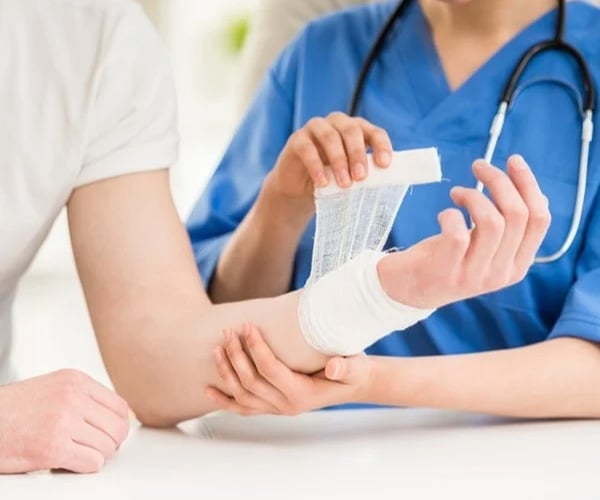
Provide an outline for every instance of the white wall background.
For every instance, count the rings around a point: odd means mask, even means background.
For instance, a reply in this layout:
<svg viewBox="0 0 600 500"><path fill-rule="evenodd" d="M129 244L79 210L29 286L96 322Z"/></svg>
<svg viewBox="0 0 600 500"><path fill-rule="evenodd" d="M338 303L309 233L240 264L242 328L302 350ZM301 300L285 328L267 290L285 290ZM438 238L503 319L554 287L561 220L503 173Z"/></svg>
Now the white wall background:
<svg viewBox="0 0 600 500"><path fill-rule="evenodd" d="M255 0L221 0L214 2L199 0L148 0L142 2L159 28L171 55L178 90L180 111L181 150L180 159L172 172L172 187L179 214L185 217L218 161L236 124L236 71L239 60L225 49L223 39L227 24L238 16L248 12ZM69 240L65 214L58 218L50 236L21 284L15 307L15 363L20 376L27 377L65 367L79 368L107 384L108 377L102 365L96 346L79 283L76 276Z"/></svg>

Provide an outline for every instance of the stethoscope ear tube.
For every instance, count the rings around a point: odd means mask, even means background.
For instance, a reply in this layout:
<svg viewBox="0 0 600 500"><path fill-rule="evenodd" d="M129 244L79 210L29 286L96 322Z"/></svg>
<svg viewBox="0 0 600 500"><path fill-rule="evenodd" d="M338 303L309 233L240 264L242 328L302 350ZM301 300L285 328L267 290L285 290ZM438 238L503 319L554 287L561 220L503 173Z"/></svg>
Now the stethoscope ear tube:
<svg viewBox="0 0 600 500"><path fill-rule="evenodd" d="M581 73L584 90L584 96L583 109L594 111L596 103L596 93L593 78L585 59L578 49L571 45L561 40L554 40L554 39L538 43L529 49L521 58L515 67L502 93L501 101L507 102L510 107L517 85L527 67L535 57L545 52L552 50L563 52L572 57L577 64Z"/></svg>

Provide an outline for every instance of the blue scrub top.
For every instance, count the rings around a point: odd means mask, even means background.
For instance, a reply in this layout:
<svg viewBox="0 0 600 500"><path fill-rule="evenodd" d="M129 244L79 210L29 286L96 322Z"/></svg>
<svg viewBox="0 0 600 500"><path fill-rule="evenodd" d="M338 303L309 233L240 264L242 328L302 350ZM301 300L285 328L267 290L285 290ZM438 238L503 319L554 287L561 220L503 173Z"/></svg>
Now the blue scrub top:
<svg viewBox="0 0 600 500"><path fill-rule="evenodd" d="M417 1L413 1L375 63L362 96L359 114L389 132L395 150L431 146L439 147L445 182L415 187L404 200L387 246L405 248L439 231L436 215L452 204L448 193L454 185L474 186L470 164L484 153L490 124L504 85L518 59L530 45L553 36L557 12L551 12L534 22L500 50L455 92L449 89L425 19ZM346 110L358 72L375 37L396 3L362 6L328 16L310 24L284 52L268 75L209 184L190 217L188 226L199 268L205 283L209 282L225 244L253 204L266 174L273 167L290 134L313 117ZM572 336L599 342L600 338L600 118L596 112L597 128L590 158L590 169L582 226L569 253L557 262L533 266L524 281L507 289L443 307L426 320L405 331L392 334L367 349L370 354L403 356L466 353L522 346L560 336ZM572 60L553 52L534 60L520 84L493 162L503 168L509 154L520 153L528 160L550 202L553 221L540 253L546 255L557 250L563 242L571 221L578 174L581 130L581 81ZM590 66L597 84L600 80L600 10L583 2L569 2L566 38L581 50ZM307 228L296 254L292 289L302 287L309 276L314 222Z"/></svg>

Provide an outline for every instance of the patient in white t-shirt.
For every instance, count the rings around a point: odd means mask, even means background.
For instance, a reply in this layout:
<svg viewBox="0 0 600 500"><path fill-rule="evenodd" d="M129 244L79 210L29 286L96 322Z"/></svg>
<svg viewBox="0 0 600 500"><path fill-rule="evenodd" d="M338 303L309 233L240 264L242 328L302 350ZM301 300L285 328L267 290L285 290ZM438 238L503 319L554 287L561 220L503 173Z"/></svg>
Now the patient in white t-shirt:
<svg viewBox="0 0 600 500"><path fill-rule="evenodd" d="M0 0L0 313L0 474L59 468L81 473L98 471L116 451L128 433L129 406L144 425L165 427L224 407L240 412L292 414L312 408L371 398L364 390L378 359L329 357L310 346L297 318L300 293L213 306L203 289L185 228L179 219L170 194L168 168L176 160L177 144L175 95L165 50L141 9L129 0ZM99 348L114 385L120 396L78 371L64 370L19 382L10 379L11 309L18 282L45 238L56 215L66 205L73 250ZM370 276L392 300L414 307L433 308L486 291L460 277L470 259L491 263L491 256L468 251L477 238L469 239L466 224L454 210L454 222L442 214L442 232L404 251L383 257ZM250 322L244 342L258 345L276 369L268 370L292 383L288 396L275 390L283 411L273 407L224 374L222 367L226 356L244 359L239 338L226 331L227 356L222 346L224 329ZM323 121L312 120L287 141L266 191L281 197L276 199L314 210L312 174L324 180L324 171L309 168L309 154L317 146L297 150L298 142ZM366 138L377 138L376 155L392 156L387 132L361 118L335 116L364 148ZM456 264L456 288L444 286L447 266ZM479 169L489 177L503 175L487 164ZM419 289L419 304L414 303L406 282ZM491 204L476 192L479 210ZM465 244L461 252L441 251ZM248 412L238 402L246 400L252 409ZM388 379L396 380L395 372L384 371ZM465 254L460 264L447 261ZM350 176L347 164L337 172ZM270 217L282 216L271 208ZM264 382L258 388L274 389ZM310 391L296 390L299 383Z"/></svg>
<svg viewBox="0 0 600 500"><path fill-rule="evenodd" d="M212 306L201 284L185 228L178 217L169 190L168 167L175 163L177 151L176 98L167 56L160 40L139 6L129 0L3 0L0 9L0 181L0 474L59 468L85 473L97 471L116 451L128 433L130 407L145 425L166 427L217 409L220 405L206 394L210 385L228 391L218 375L212 352L222 341L222 330L249 321L260 327L270 346L289 367L311 373L322 369L329 359L306 344L297 321L298 293L270 299ZM17 382L10 371L11 311L19 279L28 267L60 210L66 205L73 249L99 347L112 381L122 397L77 370L64 370Z"/></svg>

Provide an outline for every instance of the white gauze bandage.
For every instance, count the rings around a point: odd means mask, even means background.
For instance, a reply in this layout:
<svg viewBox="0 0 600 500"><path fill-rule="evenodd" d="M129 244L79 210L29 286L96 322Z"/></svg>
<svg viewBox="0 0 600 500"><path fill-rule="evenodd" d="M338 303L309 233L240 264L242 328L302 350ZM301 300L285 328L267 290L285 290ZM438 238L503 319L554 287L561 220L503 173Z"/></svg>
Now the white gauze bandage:
<svg viewBox="0 0 600 500"><path fill-rule="evenodd" d="M383 290L377 274L377 263L385 255L382 251L390 232L398 210L410 185L441 181L441 170L438 152L433 148L394 152L391 166L385 169L376 168L369 154L369 175L364 181L356 182L349 188L340 188L332 181L326 188L315 189L316 227L311 274L299 301L299 323L305 339L312 347L328 355L350 355L358 353L392 331L405 329L430 315L434 311L414 308L394 301Z"/></svg>

